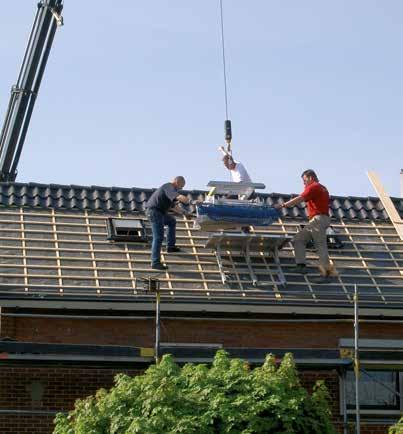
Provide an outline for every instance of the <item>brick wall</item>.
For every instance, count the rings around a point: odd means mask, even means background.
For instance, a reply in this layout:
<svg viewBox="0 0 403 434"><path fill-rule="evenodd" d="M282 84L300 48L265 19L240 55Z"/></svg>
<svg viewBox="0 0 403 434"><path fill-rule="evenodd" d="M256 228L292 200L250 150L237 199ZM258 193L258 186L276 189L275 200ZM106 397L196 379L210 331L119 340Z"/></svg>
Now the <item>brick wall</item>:
<svg viewBox="0 0 403 434"><path fill-rule="evenodd" d="M6 309L2 308L0 308L0 337L13 337L16 335L16 331L15 327L16 323L16 319L12 317L5 317L1 315L4 311L8 311Z"/></svg>
<svg viewBox="0 0 403 434"><path fill-rule="evenodd" d="M49 433L53 432L53 424L54 414L59 411L66 411L73 408L75 400L94 394L100 388L110 388L113 384L113 378L119 372L124 372L130 375L137 375L140 371L126 370L67 367L18 367L0 366L0 410L4 411L9 410L10 414L0 414L0 434L11 433L15 434L24 433L36 434ZM30 412L35 414L12 414L16 412ZM35 412L50 413L36 415Z"/></svg>
<svg viewBox="0 0 403 434"><path fill-rule="evenodd" d="M53 423L54 415L37 415L22 414L16 415L0 414L0 434L48 434L52 433L54 427Z"/></svg>
<svg viewBox="0 0 403 434"><path fill-rule="evenodd" d="M277 323L201 320L184 321L178 320L162 320L161 341L175 343L219 343L229 347L314 348L337 348L339 337L353 338L353 326L349 323ZM17 318L3 317L1 336L9 336L21 341L57 343L102 344L144 346L153 346L154 338L154 319L140 320L104 320L29 318L21 317ZM403 324L385 324L363 323L360 328L360 338L383 339L403 339Z"/></svg>
<svg viewBox="0 0 403 434"><path fill-rule="evenodd" d="M353 337L352 323L282 323L200 320L187 321L170 319L162 321L162 341L176 343L219 343L229 347L306 348L336 348L340 337ZM13 409L29 411L55 411L72 409L75 400L92 394L100 387L110 387L117 372L111 369L48 367L12 367L0 366L0 409ZM20 341L61 343L129 345L151 347L154 343L154 320L114 320L110 319L98 320L15 317L2 317L0 336L8 336ZM17 415L0 415L0 434L37 432L39 434L51 432L53 416ZM339 411L339 390L337 373L333 371L303 371L302 376L303 385L310 390L317 379L325 379L332 399L332 409L339 432L343 433ZM360 333L362 338L383 339L403 339L403 325L362 323ZM387 427L379 425L366 425L363 419L362 434L379 434L387 433ZM32 401L32 387L38 392L43 385L43 395L40 401ZM348 433L354 433L353 426ZM37 431L31 431L33 425Z"/></svg>
<svg viewBox="0 0 403 434"><path fill-rule="evenodd" d="M48 412L67 411L73 408L76 399L85 397L95 393L101 387L108 388L112 386L114 376L121 370L102 368L49 366L37 367L20 367L0 366L0 410L14 410L30 412ZM54 415L17 414L0 414L0 434L17 434L21 433L38 434L47 434L52 432ZM301 371L301 382L310 392L316 380L324 379L331 397L331 407L339 432L343 433L339 411L339 389L337 371ZM363 420L361 434L387 434L387 427L378 425L366 425ZM140 371L132 370L122 370L128 375L138 375ZM348 433L354 433L353 425Z"/></svg>

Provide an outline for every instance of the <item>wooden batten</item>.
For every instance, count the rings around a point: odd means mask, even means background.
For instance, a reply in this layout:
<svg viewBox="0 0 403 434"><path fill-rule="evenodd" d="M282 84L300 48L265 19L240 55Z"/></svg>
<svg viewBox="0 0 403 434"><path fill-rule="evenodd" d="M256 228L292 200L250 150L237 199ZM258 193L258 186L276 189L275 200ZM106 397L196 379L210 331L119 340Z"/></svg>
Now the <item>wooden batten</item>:
<svg viewBox="0 0 403 434"><path fill-rule="evenodd" d="M388 215L400 238L403 242L403 221L395 207L391 199L385 190L377 174L372 171L368 171L367 174L385 209Z"/></svg>

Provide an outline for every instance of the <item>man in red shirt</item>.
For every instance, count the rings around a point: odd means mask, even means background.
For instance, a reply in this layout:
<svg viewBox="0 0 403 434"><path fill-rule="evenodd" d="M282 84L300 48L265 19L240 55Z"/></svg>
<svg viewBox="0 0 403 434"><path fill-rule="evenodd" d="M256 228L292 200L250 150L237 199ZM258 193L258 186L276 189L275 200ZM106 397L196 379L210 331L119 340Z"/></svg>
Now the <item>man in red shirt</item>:
<svg viewBox="0 0 403 434"><path fill-rule="evenodd" d="M316 173L312 170L308 169L302 173L302 177L305 188L303 192L297 197L275 207L279 208L284 208L293 206L306 201L309 223L300 231L295 234L294 239L294 244L296 264L294 271L299 273L306 274L306 245L309 240L313 239L319 259L319 269L324 282L328 276L335 275L336 273L332 263L330 262L328 252L326 231L330 224L329 209L329 204L330 198L327 188L320 184Z"/></svg>

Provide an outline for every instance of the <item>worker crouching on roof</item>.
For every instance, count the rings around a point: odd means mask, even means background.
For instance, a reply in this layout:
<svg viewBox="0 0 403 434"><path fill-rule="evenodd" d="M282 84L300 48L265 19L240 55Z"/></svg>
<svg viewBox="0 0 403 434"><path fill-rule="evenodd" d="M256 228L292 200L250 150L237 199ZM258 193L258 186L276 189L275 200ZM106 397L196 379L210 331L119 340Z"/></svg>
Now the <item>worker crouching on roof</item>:
<svg viewBox="0 0 403 434"><path fill-rule="evenodd" d="M151 223L153 240L152 241L152 249L151 264L153 269L165 270L169 267L161 263L161 249L164 237L164 226L167 226L167 243L166 253L180 252L180 248L176 246L176 220L174 216L168 214L169 209L173 206L175 200L184 203L188 203L188 199L186 196L179 194L179 190L184 188L186 182L183 176L177 176L170 182L164 184L153 192L146 205L146 213Z"/></svg>
<svg viewBox="0 0 403 434"><path fill-rule="evenodd" d="M304 191L297 197L281 205L277 205L276 208L285 208L294 206L304 201L306 202L308 212L309 222L305 227L294 236L294 242L296 265L293 271L303 274L307 274L306 265L306 245L312 238L319 257L319 268L321 275L320 283L325 283L329 276L337 274L329 259L326 231L330 224L329 209L330 196L326 187L319 183L318 177L314 171L309 169L302 172L302 179L305 186Z"/></svg>

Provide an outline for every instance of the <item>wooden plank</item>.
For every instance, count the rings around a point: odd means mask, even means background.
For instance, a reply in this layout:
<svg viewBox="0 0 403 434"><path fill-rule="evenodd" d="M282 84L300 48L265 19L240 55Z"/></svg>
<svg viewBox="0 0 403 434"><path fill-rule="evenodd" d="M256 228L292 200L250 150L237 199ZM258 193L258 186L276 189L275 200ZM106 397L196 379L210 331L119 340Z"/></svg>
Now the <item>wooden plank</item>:
<svg viewBox="0 0 403 434"><path fill-rule="evenodd" d="M367 174L385 209L388 215L400 238L403 242L403 222L391 199L384 188L377 174L372 171L368 171Z"/></svg>

